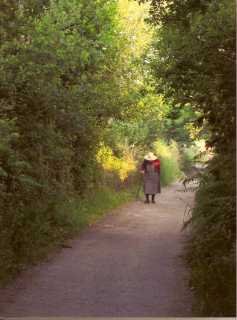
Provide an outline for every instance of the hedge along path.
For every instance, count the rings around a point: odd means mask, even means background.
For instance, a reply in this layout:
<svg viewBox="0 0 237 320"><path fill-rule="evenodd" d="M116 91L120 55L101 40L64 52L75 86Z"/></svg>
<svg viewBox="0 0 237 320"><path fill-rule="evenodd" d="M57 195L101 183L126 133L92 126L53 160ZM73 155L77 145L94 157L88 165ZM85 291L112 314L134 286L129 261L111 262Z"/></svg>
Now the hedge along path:
<svg viewBox="0 0 237 320"><path fill-rule="evenodd" d="M188 273L183 260L185 234L181 232L186 202L191 203L193 199L193 193L185 192L178 192L182 188L180 184L175 184L169 187L164 188L162 194L158 196L156 204L145 204L140 201L130 203L114 211L100 222L84 231L78 238L70 241L70 247L63 249L45 262L22 273L11 286L0 290L0 316L30 316L128 316L132 317L145 316L169 316L174 317L191 316L192 294L188 286Z"/></svg>

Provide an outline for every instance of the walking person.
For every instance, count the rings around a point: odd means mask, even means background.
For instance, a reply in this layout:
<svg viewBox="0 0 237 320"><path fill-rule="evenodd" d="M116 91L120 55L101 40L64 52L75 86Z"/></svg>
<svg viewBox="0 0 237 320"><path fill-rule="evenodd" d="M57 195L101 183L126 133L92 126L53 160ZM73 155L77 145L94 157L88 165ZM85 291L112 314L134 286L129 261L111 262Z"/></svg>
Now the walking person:
<svg viewBox="0 0 237 320"><path fill-rule="evenodd" d="M161 192L160 181L160 160L151 152L149 152L146 156L145 154L144 160L141 167L141 173L143 174L144 186L144 192L146 199L145 198L145 203L150 203L150 198L149 198L151 195L151 199L152 203L155 203L155 196L156 194Z"/></svg>

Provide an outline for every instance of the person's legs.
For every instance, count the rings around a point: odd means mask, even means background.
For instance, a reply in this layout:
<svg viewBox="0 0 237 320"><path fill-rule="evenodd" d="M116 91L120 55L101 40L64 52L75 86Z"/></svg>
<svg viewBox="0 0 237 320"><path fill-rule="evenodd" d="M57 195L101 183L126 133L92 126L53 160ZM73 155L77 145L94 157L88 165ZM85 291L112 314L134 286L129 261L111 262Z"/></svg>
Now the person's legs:
<svg viewBox="0 0 237 320"><path fill-rule="evenodd" d="M146 196L146 198L145 203L149 203L150 202L149 199L149 194L144 195Z"/></svg>
<svg viewBox="0 0 237 320"><path fill-rule="evenodd" d="M152 203L155 203L155 194L152 194Z"/></svg>

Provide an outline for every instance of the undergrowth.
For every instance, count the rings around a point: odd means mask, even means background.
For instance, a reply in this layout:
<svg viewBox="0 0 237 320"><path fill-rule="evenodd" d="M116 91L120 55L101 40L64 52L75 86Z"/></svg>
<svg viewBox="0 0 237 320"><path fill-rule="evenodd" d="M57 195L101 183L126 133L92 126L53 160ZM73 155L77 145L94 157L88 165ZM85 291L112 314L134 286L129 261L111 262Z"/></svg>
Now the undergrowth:
<svg viewBox="0 0 237 320"><path fill-rule="evenodd" d="M41 207L41 211L37 206L37 215L34 206L23 212L15 212L15 219L10 219L6 216L6 223L11 223L11 229L9 226L2 230L0 240L0 284L4 285L20 271L30 265L37 263L41 260L46 258L49 253L57 247L63 244L65 240L74 236L86 227L94 223L103 216L110 210L119 206L119 205L128 201L133 197L133 191L122 190L118 191L104 187L99 190L95 190L86 197L76 197L62 201L57 201L47 208Z"/></svg>
<svg viewBox="0 0 237 320"><path fill-rule="evenodd" d="M225 167L229 160L222 158L222 166L215 158L210 168L219 163L219 170L214 175L211 171L205 175L196 196L196 204L192 215L191 224L191 238L187 248L187 260L191 269L191 285L197 298L194 307L194 312L201 316L234 316L236 311L236 294L235 290L236 284L235 261L235 220L236 216L235 209L235 195L234 176L226 176L227 171Z"/></svg>
<svg viewBox="0 0 237 320"><path fill-rule="evenodd" d="M123 190L118 192L114 190L103 187L103 188L90 194L82 199L79 198L75 198L69 201L59 208L58 209L58 224L63 226L67 233L71 234L79 231L85 227L96 222L100 218L106 214L109 210L117 207L121 204L131 200L133 196L132 191Z"/></svg>

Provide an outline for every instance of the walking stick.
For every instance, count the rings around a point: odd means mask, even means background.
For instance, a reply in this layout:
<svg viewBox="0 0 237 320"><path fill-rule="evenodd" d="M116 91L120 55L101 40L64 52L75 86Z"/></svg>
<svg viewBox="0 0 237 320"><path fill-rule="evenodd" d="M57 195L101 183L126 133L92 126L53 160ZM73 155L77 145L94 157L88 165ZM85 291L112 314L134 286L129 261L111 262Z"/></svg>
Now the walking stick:
<svg viewBox="0 0 237 320"><path fill-rule="evenodd" d="M139 198L140 188L141 190L141 186L140 183L137 189L135 199L138 200Z"/></svg>
<svg viewBox="0 0 237 320"><path fill-rule="evenodd" d="M139 198L139 196L142 184L142 175L139 180L139 182L135 197L136 200L140 199Z"/></svg>

